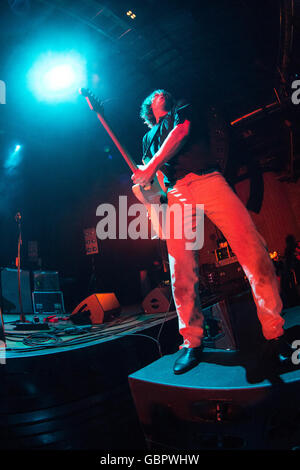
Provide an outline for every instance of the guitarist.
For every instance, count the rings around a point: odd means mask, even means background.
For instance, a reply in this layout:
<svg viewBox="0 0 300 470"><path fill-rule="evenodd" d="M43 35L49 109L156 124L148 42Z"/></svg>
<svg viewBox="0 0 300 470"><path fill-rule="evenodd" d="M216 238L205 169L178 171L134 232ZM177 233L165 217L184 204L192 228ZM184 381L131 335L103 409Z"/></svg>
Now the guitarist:
<svg viewBox="0 0 300 470"><path fill-rule="evenodd" d="M275 357L282 360L287 360L293 351L284 336L284 320L281 315L282 303L273 264L268 254L265 242L258 232L247 210L221 174L216 163L211 160L204 121L190 103L175 103L170 93L163 90L155 90L142 103L140 115L150 129L143 138L143 165L133 173L132 179L134 183L144 186L149 185L158 170L164 174L164 182L167 192L168 204L204 204L204 212L223 233L248 278L256 305L258 315L266 341L264 350L267 357ZM182 374L194 367L201 361L202 349L201 341L203 337L203 317L199 295L198 251L185 249L186 239L167 239L167 244L173 295L178 316L179 330L184 340L180 347L181 353L175 362L173 370L175 374ZM195 225L195 212L181 223Z"/></svg>

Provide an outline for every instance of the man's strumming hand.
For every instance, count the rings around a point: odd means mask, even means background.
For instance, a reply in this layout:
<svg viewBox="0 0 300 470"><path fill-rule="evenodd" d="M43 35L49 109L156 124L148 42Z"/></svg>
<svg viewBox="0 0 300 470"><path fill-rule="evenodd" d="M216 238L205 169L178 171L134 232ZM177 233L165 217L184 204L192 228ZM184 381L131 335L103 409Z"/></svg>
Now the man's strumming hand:
<svg viewBox="0 0 300 470"><path fill-rule="evenodd" d="M156 171L154 165L150 162L144 165L138 165L138 169L134 172L131 178L134 183L137 184L142 185L140 186L144 187L150 184L154 178Z"/></svg>

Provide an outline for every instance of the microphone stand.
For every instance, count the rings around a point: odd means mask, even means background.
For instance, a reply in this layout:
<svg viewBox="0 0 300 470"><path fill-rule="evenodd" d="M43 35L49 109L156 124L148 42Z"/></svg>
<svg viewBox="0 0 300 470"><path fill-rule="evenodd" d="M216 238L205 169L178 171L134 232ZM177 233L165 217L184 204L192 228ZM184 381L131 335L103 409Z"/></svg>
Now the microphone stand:
<svg viewBox="0 0 300 470"><path fill-rule="evenodd" d="M15 217L15 219L18 225L19 236L18 237L18 254L17 258L18 278L18 289L19 295L20 315L20 321L24 323L26 322L25 313L24 315L23 308L21 292L21 281L20 277L21 263L21 248L22 242L21 221L21 214L18 212Z"/></svg>
<svg viewBox="0 0 300 470"><path fill-rule="evenodd" d="M18 267L17 265L18 271L18 289L19 293L20 315L20 320L16 322L14 329L17 330L44 330L49 329L48 323L35 323L31 321L26 321L25 315L23 309L22 299L21 294L21 280L20 276L21 260L21 247L22 243L21 222L21 214L18 212L15 217L16 223L17 221L19 231L18 244L18 254L17 261Z"/></svg>

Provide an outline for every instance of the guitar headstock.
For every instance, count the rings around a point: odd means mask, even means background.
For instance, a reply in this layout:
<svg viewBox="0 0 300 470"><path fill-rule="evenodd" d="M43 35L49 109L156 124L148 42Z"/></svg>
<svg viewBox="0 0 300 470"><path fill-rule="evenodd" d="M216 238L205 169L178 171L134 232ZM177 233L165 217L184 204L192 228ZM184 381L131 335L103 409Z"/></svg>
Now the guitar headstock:
<svg viewBox="0 0 300 470"><path fill-rule="evenodd" d="M80 88L82 89L79 89L79 93L87 99L89 105L92 110L98 113L103 113L104 109L103 106L103 102L97 97L88 89L84 88Z"/></svg>

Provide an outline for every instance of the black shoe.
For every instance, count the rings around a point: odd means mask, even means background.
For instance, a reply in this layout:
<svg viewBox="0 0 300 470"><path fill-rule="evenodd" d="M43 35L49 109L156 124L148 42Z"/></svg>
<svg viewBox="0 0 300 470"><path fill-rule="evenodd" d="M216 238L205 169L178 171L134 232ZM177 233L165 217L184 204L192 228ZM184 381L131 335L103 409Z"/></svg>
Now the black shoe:
<svg viewBox="0 0 300 470"><path fill-rule="evenodd" d="M194 367L200 363L202 355L203 347L204 346L200 346L198 347L192 348L188 348L184 347L181 354L175 362L173 368L174 374L182 374L186 372Z"/></svg>
<svg viewBox="0 0 300 470"><path fill-rule="evenodd" d="M267 341L268 348L270 356L273 356L273 358L278 360L280 363L284 363L291 362L294 350L287 339L284 333L283 335L277 338L270 340Z"/></svg>
<svg viewBox="0 0 300 470"><path fill-rule="evenodd" d="M271 340L264 340L257 348L254 355L250 358L247 359L247 365L246 369L247 379L250 383L255 383L260 382L266 379L270 380L270 376L274 378L274 374L277 375L281 373L288 368L293 367L292 356L294 350L289 343L285 335Z"/></svg>

